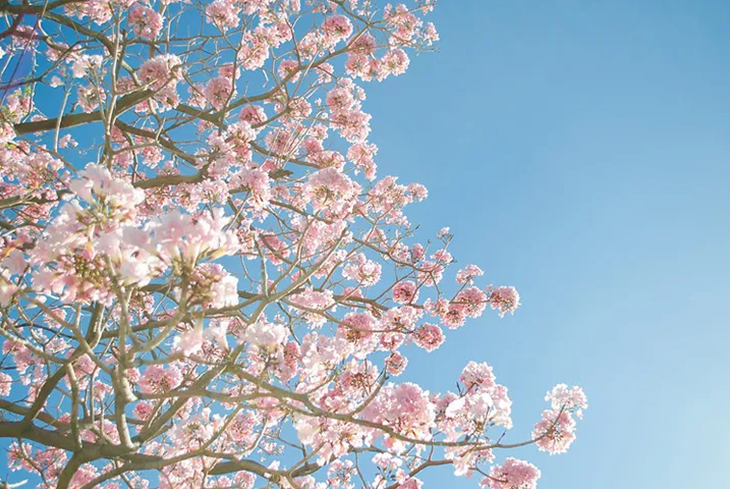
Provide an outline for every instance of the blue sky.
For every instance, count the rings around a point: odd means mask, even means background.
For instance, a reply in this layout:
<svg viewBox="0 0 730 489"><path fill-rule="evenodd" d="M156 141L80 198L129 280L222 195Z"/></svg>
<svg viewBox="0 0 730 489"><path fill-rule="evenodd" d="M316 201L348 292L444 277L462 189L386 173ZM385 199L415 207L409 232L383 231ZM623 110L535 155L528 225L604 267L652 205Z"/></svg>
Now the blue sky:
<svg viewBox="0 0 730 489"><path fill-rule="evenodd" d="M441 33L440 53L414 57L407 75L370 87L366 109L374 115L372 140L379 145L379 175L396 174L403 182L418 181L430 188L430 199L410 209L412 221L422 224L425 235L449 225L456 237L452 250L461 264L476 262L487 271L487 283L517 285L524 305L512 319L487 315L452 333L438 352L413 357L406 375L434 390L450 389L469 358L493 364L499 381L507 385L514 403L514 440L525 437L543 409L543 393L559 381L584 386L591 405L578 429L578 440L567 455L549 457L532 448L510 454L527 458L542 468L541 489L723 487L730 478L730 372L728 304L730 289L730 193L730 3L725 1L521 1L465 0L441 2L432 16ZM446 468L424 477L428 487L476 487L477 480L455 479Z"/></svg>

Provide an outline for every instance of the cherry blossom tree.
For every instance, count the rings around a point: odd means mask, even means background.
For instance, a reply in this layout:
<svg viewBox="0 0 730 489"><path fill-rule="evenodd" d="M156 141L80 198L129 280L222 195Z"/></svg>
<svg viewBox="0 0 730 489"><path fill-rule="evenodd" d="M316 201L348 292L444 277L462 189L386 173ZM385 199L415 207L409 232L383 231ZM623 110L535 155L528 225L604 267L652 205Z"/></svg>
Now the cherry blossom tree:
<svg viewBox="0 0 730 489"><path fill-rule="evenodd" d="M143 488L420 489L425 469L450 464L456 476L478 476L478 485L495 489L533 489L541 473L533 464L500 454L510 448L531 444L553 454L569 448L586 399L580 388L558 385L546 396L549 404L528 440L509 440L511 400L487 363L467 362L454 392L432 393L413 383L398 381L414 349L435 350L445 341L445 329L457 329L489 308L502 315L516 311L520 297L513 287L478 284L484 272L474 264L453 271L448 228L421 243L403 209L428 195L424 186L376 176L376 145L368 141L370 115L363 111L366 84L404 73L414 52L431 50L439 35L427 18L435 5L429 0L382 6L371 0L4 0L0 5L5 21L0 38L3 60L0 125L0 342L0 437L5 440L12 485L28 478L43 488Z"/></svg>

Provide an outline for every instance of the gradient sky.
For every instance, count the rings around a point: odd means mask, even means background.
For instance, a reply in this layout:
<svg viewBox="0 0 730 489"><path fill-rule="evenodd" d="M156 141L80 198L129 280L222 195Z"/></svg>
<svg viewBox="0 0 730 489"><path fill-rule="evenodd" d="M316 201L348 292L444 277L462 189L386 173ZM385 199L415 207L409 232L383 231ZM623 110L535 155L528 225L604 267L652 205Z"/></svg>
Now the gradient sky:
<svg viewBox="0 0 730 489"><path fill-rule="evenodd" d="M544 407L544 393L557 382L583 385L591 404L578 430L578 440L567 455L549 457L530 447L516 453L542 468L541 489L577 489L725 487L730 477L730 336L727 310L730 290L730 193L730 1L548 1L460 0L441 2L432 18L441 32L440 53L414 57L407 75L370 88L365 108L374 115L372 140L379 145L379 175L397 174L402 182L419 181L430 189L430 199L411 208L412 221L423 225L424 236L448 225L456 236L452 251L461 264L475 262L487 271L487 283L516 285L521 292L523 306L512 319L486 315L451 334L437 353L413 356L406 375L433 390L451 389L467 359L489 362L515 402L513 440L525 438ZM478 480L455 479L445 468L425 476L426 487L475 488Z"/></svg>

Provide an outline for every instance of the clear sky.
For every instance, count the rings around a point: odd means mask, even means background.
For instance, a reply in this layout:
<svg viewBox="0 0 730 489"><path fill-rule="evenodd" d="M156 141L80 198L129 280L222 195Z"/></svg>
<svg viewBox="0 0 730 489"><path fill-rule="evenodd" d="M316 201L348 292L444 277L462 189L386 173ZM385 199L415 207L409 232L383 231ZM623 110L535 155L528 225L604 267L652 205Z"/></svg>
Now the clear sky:
<svg viewBox="0 0 730 489"><path fill-rule="evenodd" d="M370 88L365 108L373 114L373 141L379 145L379 175L396 174L403 182L418 181L430 188L429 200L411 208L412 221L423 224L424 235L449 225L456 237L452 250L461 264L474 262L486 269L488 282L518 286L524 305L512 319L486 315L451 334L438 352L413 357L406 375L434 390L451 389L467 359L489 362L515 402L513 440L526 437L543 408L545 391L558 382L583 385L591 404L578 430L578 440L567 455L549 457L532 448L517 453L542 468L541 489L576 489L726 487L730 476L730 331L727 311L730 280L730 1L575 0L569 1L444 0L432 16L441 34L440 53L414 57L407 75ZM424 476L428 488L475 488L478 480L455 479L446 469Z"/></svg>

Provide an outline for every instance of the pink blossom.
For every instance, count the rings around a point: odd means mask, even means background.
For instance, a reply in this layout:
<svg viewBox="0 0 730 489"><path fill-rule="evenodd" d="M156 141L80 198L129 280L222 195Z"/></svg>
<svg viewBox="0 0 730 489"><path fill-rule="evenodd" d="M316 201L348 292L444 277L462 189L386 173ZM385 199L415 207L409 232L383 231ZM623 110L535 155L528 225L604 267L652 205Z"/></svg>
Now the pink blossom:
<svg viewBox="0 0 730 489"><path fill-rule="evenodd" d="M195 329L188 331L175 338L174 345L174 349L180 352L182 355L187 356L193 355L201 350L203 345L203 336L202 331Z"/></svg>
<svg viewBox="0 0 730 489"><path fill-rule="evenodd" d="M206 13L208 21L214 24L223 31L237 27L239 23L240 14L233 1L227 0L216 0L208 6L206 10Z"/></svg>
<svg viewBox="0 0 730 489"><path fill-rule="evenodd" d="M366 258L364 254L361 253L354 256L349 264L344 267L342 273L343 277L356 281L360 286L370 286L376 284L380 279L382 269L379 264Z"/></svg>
<svg viewBox="0 0 730 489"><path fill-rule="evenodd" d="M140 378L139 384L141 392L147 394L151 394L166 393L179 387L183 379L180 369L174 365L169 365L165 366L154 364L147 367Z"/></svg>
<svg viewBox="0 0 730 489"><path fill-rule="evenodd" d="M393 288L393 292L392 293L394 301L400 304L406 304L418 300L418 293L417 286L414 282L410 281L401 281L396 284Z"/></svg>
<svg viewBox="0 0 730 489"><path fill-rule="evenodd" d="M282 325L275 323L270 323L264 320L260 320L246 327L242 340L250 342L260 347L270 349L275 348L283 344L288 335L287 329Z"/></svg>
<svg viewBox="0 0 730 489"><path fill-rule="evenodd" d="M357 143L350 146L350 148L347 153L347 159L351 160L357 166L358 170L362 171L367 179L372 181L375 177L377 166L374 160L374 156L377 154L378 148L373 144Z"/></svg>
<svg viewBox="0 0 730 489"><path fill-rule="evenodd" d="M361 358L375 350L377 343L377 336L373 334L373 331L379 329L379 324L376 318L370 312L352 312L345 315L342 324L338 326L337 336L353 344L355 348L354 357Z"/></svg>
<svg viewBox="0 0 730 489"><path fill-rule="evenodd" d="M527 462L515 459L510 457L506 459L501 466L493 466L490 471L488 476L480 481L480 486L495 489L536 489L537 485L537 481L541 475L540 471L533 465Z"/></svg>
<svg viewBox="0 0 730 489"><path fill-rule="evenodd" d="M427 440L431 438L430 430L434 426L435 416L435 409L429 398L427 391L423 391L418 385L411 383L406 383L396 386L391 384L384 387L374 402L367 407L364 412L366 419L392 427L401 433L409 433L411 437ZM389 439L387 443L396 446L401 446L402 442L395 439Z"/></svg>
<svg viewBox="0 0 730 489"><path fill-rule="evenodd" d="M71 134L66 134L60 139L59 140L59 147L62 148L76 147L78 146L78 142L76 142L73 138Z"/></svg>
<svg viewBox="0 0 730 489"><path fill-rule="evenodd" d="M249 104L249 105L244 106L239 115L242 121L245 121L252 125L261 123L266 120L266 116L263 108L257 105L253 105Z"/></svg>
<svg viewBox="0 0 730 489"><path fill-rule="evenodd" d="M353 462L349 460L344 461L336 460L328 467L327 478L328 482L333 489L338 489L341 487L345 489L353 489L355 486L353 480L357 473Z"/></svg>
<svg viewBox="0 0 730 489"><path fill-rule="evenodd" d="M288 78L289 81L294 82L298 81L300 75L299 71L300 65L298 61L291 59L283 60L279 63L279 74L280 78L284 79Z"/></svg>
<svg viewBox="0 0 730 489"><path fill-rule="evenodd" d="M429 352L433 351L441 345L445 339L443 332L439 326L432 324L425 324L417 329L413 338L415 344Z"/></svg>
<svg viewBox="0 0 730 489"><path fill-rule="evenodd" d="M558 384L546 395L545 400L551 402L551 407L554 411L562 409L576 412L579 419L582 418L582 410L588 407L587 397L579 386L574 386L570 388L565 384Z"/></svg>
<svg viewBox="0 0 730 489"><path fill-rule="evenodd" d="M220 77L224 77L232 79L237 79L240 77L241 73L240 67L236 67L233 63L228 63L223 65L218 68L218 72Z"/></svg>
<svg viewBox="0 0 730 489"><path fill-rule="evenodd" d="M152 403L145 401L139 401L135 406L133 410L134 416L139 419L145 421L150 418L154 411L154 406Z"/></svg>
<svg viewBox="0 0 730 489"><path fill-rule="evenodd" d="M371 116L357 109L355 110L343 110L332 113L331 118L332 125L339 130L341 136L351 143L363 143L366 139L370 132L370 124Z"/></svg>
<svg viewBox="0 0 730 489"><path fill-rule="evenodd" d="M483 275L484 273L478 266L471 264L473 265L468 265L457 272L456 282L460 284L467 284L472 282L474 278L478 277Z"/></svg>
<svg viewBox="0 0 730 489"><path fill-rule="evenodd" d="M238 278L232 275L219 264L215 263L204 263L196 267L191 274L190 283L190 287L193 293L202 303L204 307L217 309L231 306L235 306L238 302Z"/></svg>
<svg viewBox="0 0 730 489"><path fill-rule="evenodd" d="M401 49L395 49L385 54L382 61L383 71L379 77L382 81L387 75L393 75L397 76L405 73L409 65L409 56Z"/></svg>
<svg viewBox="0 0 730 489"><path fill-rule="evenodd" d="M229 325L229 322L224 320L216 320L211 322L203 332L203 337L207 340L218 346L220 348L225 350L228 349L228 342L227 337Z"/></svg>
<svg viewBox="0 0 730 489"><path fill-rule="evenodd" d="M543 411L542 420L535 425L532 436L540 450L546 451L551 454L564 453L571 445L576 437L575 433L576 423L572 415L575 414L580 419L582 418L583 410L587 408L587 399L581 388L576 386L568 388L566 384L558 384L546 395L545 400L551 402L551 409Z"/></svg>
<svg viewBox="0 0 730 489"><path fill-rule="evenodd" d="M576 440L575 429L577 424L569 412L565 411L545 410L542 415L542 420L535 425L532 435L538 448L551 454L565 453L571 445Z"/></svg>
<svg viewBox="0 0 730 489"><path fill-rule="evenodd" d="M353 200L355 199L360 190L360 186L345 175L338 171L334 168L330 167L319 171L311 175L303 190L303 194L311 203L315 210L327 210L335 214L341 215L349 212L354 204Z"/></svg>
<svg viewBox="0 0 730 489"><path fill-rule="evenodd" d="M207 100L215 109L220 110L224 107L230 97L233 95L234 91L231 78L219 76L210 80L205 86L204 93Z"/></svg>
<svg viewBox="0 0 730 489"><path fill-rule="evenodd" d="M128 181L114 177L106 168L93 164L88 164L84 170L79 173L80 178L71 182L70 189L79 197L87 202L92 203L102 201L104 205L109 205L125 215L135 213L136 207L144 198L144 192L133 187Z"/></svg>
<svg viewBox="0 0 730 489"><path fill-rule="evenodd" d="M463 370L459 380L463 384L467 391L483 389L490 389L496 385L495 381L496 379L492 371L492 369L487 363L477 363L471 360Z"/></svg>
<svg viewBox="0 0 730 489"><path fill-rule="evenodd" d="M347 38L352 34L353 28L352 24L346 16L342 15L332 15L334 16L327 17L322 24L322 29L325 34L332 39L333 44L334 43L341 41Z"/></svg>
<svg viewBox="0 0 730 489"><path fill-rule="evenodd" d="M0 372L0 396L6 397L10 395L13 380L11 376L5 373Z"/></svg>
<svg viewBox="0 0 730 489"><path fill-rule="evenodd" d="M142 64L138 72L140 79L146 83L150 83L156 88L160 88L171 82L176 81L179 77L179 71L183 65L182 61L176 55L170 54L163 54L149 59Z"/></svg>
<svg viewBox="0 0 730 489"><path fill-rule="evenodd" d="M498 310L502 318L506 312L513 314L520 304L520 298L518 292L514 287L504 286L493 288L490 286L487 290L489 305L494 309Z"/></svg>
<svg viewBox="0 0 730 489"><path fill-rule="evenodd" d="M271 192L271 183L268 174L264 171L258 168L250 169L244 168L234 177L234 184L238 187L245 189L249 192L249 201L254 209L261 210L267 207L272 197Z"/></svg>
<svg viewBox="0 0 730 489"><path fill-rule="evenodd" d="M178 259L192 263L205 258L213 259L234 253L238 248L239 244L235 233L224 229L230 219L225 217L222 209L218 208L211 213L205 213L196 220L189 215L178 212L169 212L150 224L150 229L157 252L161 259L167 263L171 263Z"/></svg>
<svg viewBox="0 0 730 489"><path fill-rule="evenodd" d="M102 56L98 55L80 55L78 56L72 57L68 60L73 61L72 68L72 73L75 78L82 78L92 72L97 72L100 70L104 60Z"/></svg>
<svg viewBox="0 0 730 489"><path fill-rule="evenodd" d="M487 305L487 296L485 292L475 287L468 287L457 294L452 303L451 306L457 308L467 316L474 318L481 316Z"/></svg>
<svg viewBox="0 0 730 489"><path fill-rule="evenodd" d="M402 374L406 367L408 363L408 359L400 353L396 351L394 351L386 358L385 363L388 373L393 376L398 376Z"/></svg>
<svg viewBox="0 0 730 489"><path fill-rule="evenodd" d="M417 478L413 477L409 477L403 482L398 485L398 489L421 489L423 485L422 481Z"/></svg>
<svg viewBox="0 0 730 489"><path fill-rule="evenodd" d="M304 290L304 291L289 297L288 301L293 305L293 309L304 312L304 316L311 327L320 327L328 320L323 313L334 306L335 302L333 298L333 294L331 290L320 291L316 291L309 287Z"/></svg>
<svg viewBox="0 0 730 489"><path fill-rule="evenodd" d="M156 38L163 26L163 19L161 15L151 8L145 7L139 4L135 4L129 11L128 21L131 25L134 33L145 39L152 39Z"/></svg>
<svg viewBox="0 0 730 489"><path fill-rule="evenodd" d="M435 26L432 22L428 22L425 30L422 36L429 46L440 39L440 38Z"/></svg>

